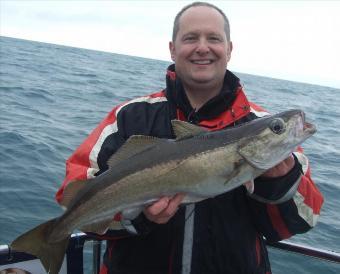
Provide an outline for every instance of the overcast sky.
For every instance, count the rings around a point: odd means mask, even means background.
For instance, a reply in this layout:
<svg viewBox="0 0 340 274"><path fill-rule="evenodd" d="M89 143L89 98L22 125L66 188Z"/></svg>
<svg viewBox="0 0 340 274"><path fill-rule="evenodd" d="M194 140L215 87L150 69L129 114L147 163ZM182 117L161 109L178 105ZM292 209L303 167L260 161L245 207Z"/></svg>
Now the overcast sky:
<svg viewBox="0 0 340 274"><path fill-rule="evenodd" d="M231 37L234 47L229 68L233 71L317 84L340 88L340 1L206 1L217 5L224 11L229 18L231 27ZM193 1L79 1L62 1L0 0L0 35L25 39L99 50L130 55L170 61L168 43L171 38L172 26L174 17L181 7Z"/></svg>

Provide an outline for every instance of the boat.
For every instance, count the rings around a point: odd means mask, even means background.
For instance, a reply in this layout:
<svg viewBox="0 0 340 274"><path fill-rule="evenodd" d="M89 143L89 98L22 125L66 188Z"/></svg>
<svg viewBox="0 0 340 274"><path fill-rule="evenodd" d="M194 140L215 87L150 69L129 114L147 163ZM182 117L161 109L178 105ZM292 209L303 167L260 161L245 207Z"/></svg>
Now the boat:
<svg viewBox="0 0 340 274"><path fill-rule="evenodd" d="M100 270L102 250L103 245L102 241L84 233L76 233L71 235L71 237L64 261L59 274L84 274L84 245L88 242L92 242L92 250L90 255L92 258L92 274L99 274ZM32 255L25 253L11 250L9 245L0 245L0 274L14 273L37 274L46 274L46 273L39 259ZM287 252L292 252L311 257L316 259L325 260L329 262L340 264L340 253L311 247L286 241L281 241L276 243L267 243L267 246ZM21 270L21 272L15 272L15 270Z"/></svg>

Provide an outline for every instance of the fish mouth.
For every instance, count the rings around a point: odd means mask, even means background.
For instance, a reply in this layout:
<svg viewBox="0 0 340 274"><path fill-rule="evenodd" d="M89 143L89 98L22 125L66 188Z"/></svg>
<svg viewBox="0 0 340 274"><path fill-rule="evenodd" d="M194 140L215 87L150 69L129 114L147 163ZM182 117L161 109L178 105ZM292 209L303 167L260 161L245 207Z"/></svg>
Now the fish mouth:
<svg viewBox="0 0 340 274"><path fill-rule="evenodd" d="M313 123L306 120L306 115L302 110L301 115L301 116L303 124L303 131L306 133L311 135L315 133L316 131L316 127Z"/></svg>
<svg viewBox="0 0 340 274"><path fill-rule="evenodd" d="M310 122L304 121L303 128L304 132L306 132L310 134L314 134L317 130L316 131L316 126Z"/></svg>

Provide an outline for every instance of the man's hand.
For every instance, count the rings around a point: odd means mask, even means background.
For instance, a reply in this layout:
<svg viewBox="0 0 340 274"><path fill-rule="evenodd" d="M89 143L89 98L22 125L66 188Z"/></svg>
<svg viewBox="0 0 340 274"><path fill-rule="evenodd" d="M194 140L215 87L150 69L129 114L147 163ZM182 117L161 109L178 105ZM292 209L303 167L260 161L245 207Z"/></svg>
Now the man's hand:
<svg viewBox="0 0 340 274"><path fill-rule="evenodd" d="M289 157L267 171L260 176L269 178L280 177L285 175L294 167L295 163L295 161L293 155L290 155Z"/></svg>
<svg viewBox="0 0 340 274"><path fill-rule="evenodd" d="M155 203L144 209L144 214L146 218L155 223L160 224L164 224L168 222L174 215L177 211L180 204L185 196L185 194L176 194L175 196L171 197L163 197L157 201Z"/></svg>

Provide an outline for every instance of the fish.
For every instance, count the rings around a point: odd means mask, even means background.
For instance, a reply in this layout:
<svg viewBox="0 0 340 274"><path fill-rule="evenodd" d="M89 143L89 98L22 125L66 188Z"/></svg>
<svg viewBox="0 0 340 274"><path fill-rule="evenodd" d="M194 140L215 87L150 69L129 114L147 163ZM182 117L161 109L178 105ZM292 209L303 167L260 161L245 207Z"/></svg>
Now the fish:
<svg viewBox="0 0 340 274"><path fill-rule="evenodd" d="M306 121L304 111L297 109L292 109L273 115L268 115L240 125L217 131L209 131L199 126L182 121L176 120L171 121L175 139L164 139L151 136L132 135L108 161L108 170L100 175L87 180L70 182L65 189L62 204L66 209L63 214L44 223L39 225L15 239L11 244L12 249L32 254L39 258L48 273L56 274L61 267L70 236L74 230L102 234L113 227L113 216L120 213L124 218L138 215L144 208L160 198L166 196L172 196L178 193L186 193L183 204L194 203L222 194L253 180L291 155L299 145L316 132L316 126Z"/></svg>

